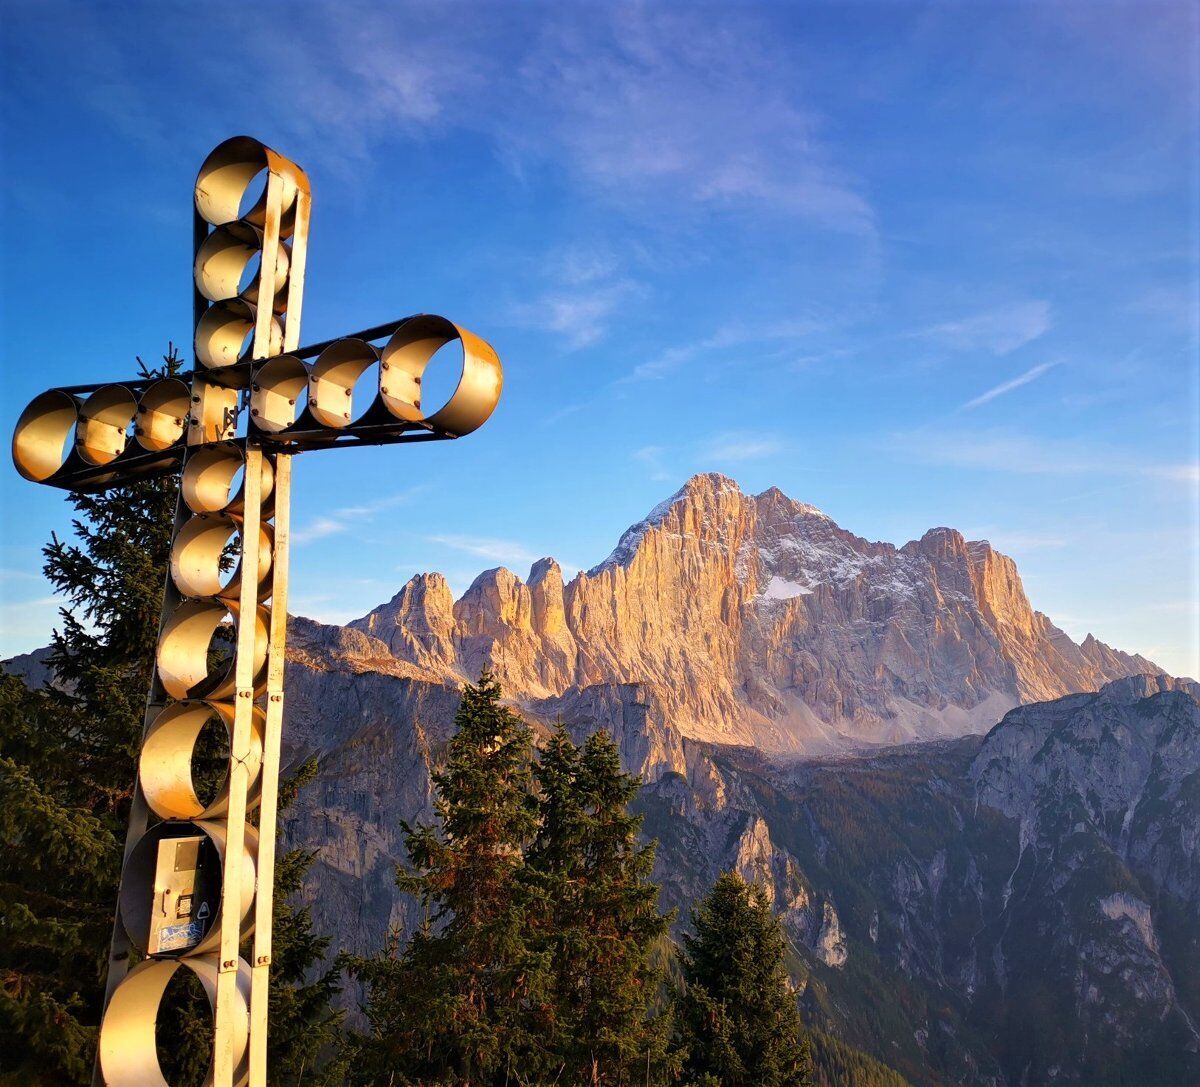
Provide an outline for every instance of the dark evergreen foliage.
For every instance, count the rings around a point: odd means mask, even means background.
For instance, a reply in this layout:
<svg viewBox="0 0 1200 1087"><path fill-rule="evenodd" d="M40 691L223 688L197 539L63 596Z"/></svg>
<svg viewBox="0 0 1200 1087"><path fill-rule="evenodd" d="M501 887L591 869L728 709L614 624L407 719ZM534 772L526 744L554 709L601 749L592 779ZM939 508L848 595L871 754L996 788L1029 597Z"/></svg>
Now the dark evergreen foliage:
<svg viewBox="0 0 1200 1087"><path fill-rule="evenodd" d="M665 1020L650 1013L661 984L661 956L655 956L671 919L658 913L658 888L650 880L654 848L639 842L640 819L627 812L639 781L621 770L618 751L607 733L597 733L580 749L560 725L533 766L532 733L501 701L499 686L486 673L478 685L465 688L445 769L434 776L440 827L405 827L413 869L399 873L398 884L424 904L426 921L403 948L396 939L379 957L352 960L351 970L367 984L370 1034L354 1043L352 1064L359 1083L376 1085L614 1085L664 1082L672 1066Z"/></svg>
<svg viewBox="0 0 1200 1087"><path fill-rule="evenodd" d="M685 936L682 960L685 987L679 1001L679 1040L684 1056L685 1079L697 1085L727 1087L810 1087L812 1082L807 1041L801 1038L799 1012L784 963L785 940L764 891L732 873L723 874L693 913L694 935Z"/></svg>
<svg viewBox="0 0 1200 1087"><path fill-rule="evenodd" d="M398 873L398 885L424 905L425 921L402 950L394 940L380 957L351 959L350 971L368 985L367 1014L372 1030L353 1047L353 1074L365 1084L455 1084L464 1087L501 1082L521 1069L521 1060L540 1049L539 1012L546 1000L548 961L530 941L529 897L522 886L523 849L535 833L537 814L531 787L532 734L522 720L500 704L499 685L485 672L478 685L465 687L445 768L435 775L439 825L404 826L412 869Z"/></svg>
<svg viewBox="0 0 1200 1087"><path fill-rule="evenodd" d="M538 930L551 962L547 1047L552 1055L546 1074L567 1083L603 1085L661 1080L668 1066L668 1039L663 1016L649 1016L649 1007L663 980L651 956L672 919L658 912L659 887L650 880L655 847L639 843L641 819L627 810L641 785L639 779L621 771L618 749L607 732L597 732L578 749L561 724L542 750L535 773L539 791L539 830L527 856L527 877L539 894Z"/></svg>

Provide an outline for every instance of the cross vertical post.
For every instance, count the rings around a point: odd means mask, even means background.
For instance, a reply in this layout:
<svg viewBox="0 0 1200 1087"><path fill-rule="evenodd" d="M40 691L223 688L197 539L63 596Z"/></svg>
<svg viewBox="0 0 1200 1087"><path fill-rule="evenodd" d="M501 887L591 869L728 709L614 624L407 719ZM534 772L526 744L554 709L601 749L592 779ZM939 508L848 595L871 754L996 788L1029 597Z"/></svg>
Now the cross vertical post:
<svg viewBox="0 0 1200 1087"><path fill-rule="evenodd" d="M443 317L421 314L301 348L300 321L312 199L307 177L298 166L250 137L235 137L214 148L201 168L194 191L194 367L187 374L48 390L26 407L13 434L13 464L28 480L73 490L106 490L140 478L179 473L179 491L155 659L128 825L93 1087L138 1087L165 1083L157 1054L156 1026L167 985L181 968L200 980L213 1014L210 1087L266 1087L275 846L283 726L292 456L313 450L455 439L476 430L493 413L502 388L502 368L491 345ZM192 757L201 733L215 719L229 738L224 782L206 791L193 778ZM460 378L448 401L432 412L422 405L422 377L441 349L456 342L461 349ZM265 183L256 201L249 197L258 178Z"/></svg>

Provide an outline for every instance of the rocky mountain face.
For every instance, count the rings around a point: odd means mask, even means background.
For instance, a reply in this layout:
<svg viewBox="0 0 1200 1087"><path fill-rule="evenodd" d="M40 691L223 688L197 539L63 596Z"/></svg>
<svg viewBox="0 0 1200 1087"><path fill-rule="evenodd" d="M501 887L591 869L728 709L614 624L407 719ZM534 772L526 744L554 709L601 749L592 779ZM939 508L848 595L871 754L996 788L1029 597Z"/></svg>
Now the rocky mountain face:
<svg viewBox="0 0 1200 1087"><path fill-rule="evenodd" d="M567 583L552 558L538 561L525 582L504 567L483 572L457 602L438 573L416 576L390 601L350 626L373 639L372 651L389 657L415 677L461 683L490 667L516 702L540 717L580 707L651 705L683 737L782 752L806 752L982 732L1016 704L1097 688L1115 677L1159 671L1150 661L1111 649L1090 636L1079 646L1027 602L1014 562L984 542L969 542L953 529L938 528L901 547L859 539L817 510L773 490L749 497L725 476L698 475L624 534L609 559Z"/></svg>
<svg viewBox="0 0 1200 1087"><path fill-rule="evenodd" d="M576 697L566 717L578 739L601 726L615 728L627 766L651 770L639 801L647 835L660 841L655 876L663 888L663 906L687 911L721 871L732 868L765 885L786 927L809 1020L878 1057L916 1083L1025 1087L1037 1084L1177 1084L1200 1079L1200 684L1155 675L1117 680L1096 692L1013 709L987 736L902 746L866 755L798 759L680 736L635 686L594 688ZM293 757L319 752L322 772L285 815L286 838L319 850L308 893L316 924L350 951L378 950L390 928L410 929L418 917L393 884L394 866L405 857L400 820L432 819L431 773L449 737L458 690L413 676L363 633L297 622L288 676L289 744Z"/></svg>
<svg viewBox="0 0 1200 1087"><path fill-rule="evenodd" d="M747 749L689 744L690 775L666 777L642 791L648 832L660 839L659 869L668 903L686 908L723 867L768 884L792 941L808 1016L923 1084L984 1084L996 1087L1055 1083L1169 1085L1200 1081L1200 684L1147 676L1115 681L1099 691L1015 709L985 737L903 747L867 757L783 762Z"/></svg>

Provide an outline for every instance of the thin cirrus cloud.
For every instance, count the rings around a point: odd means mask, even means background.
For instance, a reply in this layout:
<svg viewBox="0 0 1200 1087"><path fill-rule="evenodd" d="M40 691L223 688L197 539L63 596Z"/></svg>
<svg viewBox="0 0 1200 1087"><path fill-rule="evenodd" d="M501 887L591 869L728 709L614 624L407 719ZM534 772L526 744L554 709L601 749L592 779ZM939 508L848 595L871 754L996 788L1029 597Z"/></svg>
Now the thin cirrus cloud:
<svg viewBox="0 0 1200 1087"><path fill-rule="evenodd" d="M637 5L592 8L590 19L571 18L547 24L521 67L527 99L540 119L533 125L525 115L512 115L520 127L509 136L535 154L553 154L583 178L622 199L663 197L703 205L739 204L794 215L830 230L868 236L875 234L875 214L858 180L836 164L832 148L819 138L822 117L794 95L794 60L775 48L753 15L731 9L716 23L702 11Z"/></svg>
<svg viewBox="0 0 1200 1087"><path fill-rule="evenodd" d="M743 462L770 457L782 452L785 443L777 435L730 431L718 434L699 451L702 459L719 463Z"/></svg>
<svg viewBox="0 0 1200 1087"><path fill-rule="evenodd" d="M962 405L963 410L973 410L1035 381L1054 367L1054 363L1043 363L1035 366L1021 374L1009 380L996 385Z"/></svg>
<svg viewBox="0 0 1200 1087"><path fill-rule="evenodd" d="M292 532L291 539L294 544L302 545L347 532L357 525L371 521L380 512L407 504L428 488L424 485L418 485L396 494L373 502L339 508L326 515L319 516Z"/></svg>
<svg viewBox="0 0 1200 1087"><path fill-rule="evenodd" d="M722 326L706 337L690 342L671 346L634 367L632 371L617 380L614 384L621 385L637 382L662 379L683 366L713 353L734 348L747 348L767 344L800 344L826 326L815 318L801 317L758 325L734 324Z"/></svg>
<svg viewBox="0 0 1200 1087"><path fill-rule="evenodd" d="M562 8L473 6L469 18L448 19L426 5L400 4L379 10L359 10L347 21L341 8L314 12L319 31L290 41L285 49L262 50L279 125L310 142L336 130L341 151L357 156L399 134L471 130L490 140L500 160L519 176L548 165L639 218L689 208L740 207L781 213L834 232L874 238L877 218L862 180L840 163L836 148L823 135L826 119L796 93L795 58L776 44L762 13L731 7L715 22L705 10L644 5L568 5ZM257 16L236 16L248 42L262 38L251 31Z"/></svg>
<svg viewBox="0 0 1200 1087"><path fill-rule="evenodd" d="M976 470L1033 475L1101 475L1162 480L1194 486L1200 479L1200 463L1165 463L1142 458L1128 452L1092 446L1072 439L1042 438L1000 430L927 430L894 433L888 444L890 451L914 463Z"/></svg>
<svg viewBox="0 0 1200 1087"><path fill-rule="evenodd" d="M927 339L954 350L969 351L985 351L997 356L1006 355L1043 336L1052 327L1052 315L1049 303L1043 300L1029 300L993 308L930 326L915 334L920 338Z"/></svg>
<svg viewBox="0 0 1200 1087"><path fill-rule="evenodd" d="M647 477L656 482L670 480L674 475L668 467L668 461L679 460L691 463L701 471L715 465L738 464L772 457L785 449L783 438L771 433L728 431L716 434L709 440L693 447L673 450L661 445L650 445L639 448L630 454L631 459L645 466Z"/></svg>
<svg viewBox="0 0 1200 1087"><path fill-rule="evenodd" d="M525 545L515 541L492 537L466 534L442 534L425 537L428 542L451 548L484 560L502 565L509 568L527 566L546 556L531 550ZM559 562L564 574L576 573L580 568L572 564Z"/></svg>
<svg viewBox="0 0 1200 1087"><path fill-rule="evenodd" d="M610 320L621 303L636 292L636 285L629 279L601 285L582 286L577 289L552 291L514 308L512 319L517 326L543 331L559 336L569 349L575 350L591 346L602 340L607 332Z"/></svg>
<svg viewBox="0 0 1200 1087"><path fill-rule="evenodd" d="M635 450L631 455L632 459L644 465L648 478L654 481L665 481L671 478L665 462L667 451L662 445L649 445Z"/></svg>

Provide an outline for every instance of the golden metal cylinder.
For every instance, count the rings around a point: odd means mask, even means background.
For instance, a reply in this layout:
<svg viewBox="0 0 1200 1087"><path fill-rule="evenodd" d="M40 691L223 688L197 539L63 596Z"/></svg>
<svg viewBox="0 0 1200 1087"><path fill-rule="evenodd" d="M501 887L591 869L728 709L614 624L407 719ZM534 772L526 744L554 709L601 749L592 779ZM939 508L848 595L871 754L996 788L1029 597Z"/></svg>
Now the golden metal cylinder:
<svg viewBox="0 0 1200 1087"><path fill-rule="evenodd" d="M498 356L487 342L444 318L433 315L418 315L401 325L382 350L380 389L382 400L391 414L404 421L423 422L457 436L472 432L486 422L496 407L502 390L503 376ZM422 402L421 385L424 373L439 349L457 340L461 343L462 354L460 378L453 394L445 404L428 412Z"/></svg>
<svg viewBox="0 0 1200 1087"><path fill-rule="evenodd" d="M36 397L23 411L16 426L12 442L12 456L14 465L22 476L30 481L41 482L53 475L67 460L67 442L77 424L79 415L79 402L73 395L57 390L51 390Z"/></svg>
<svg viewBox="0 0 1200 1087"><path fill-rule="evenodd" d="M233 561L227 553L233 540L237 541L236 552L239 556L245 543L241 535L242 527L239 519L229 514L197 514L184 523L173 541L170 557L170 568L173 581L182 595L197 598L210 598L235 601L239 598L242 565L239 559L227 578L221 564ZM259 600L264 599L269 590L269 574L271 569L273 540L270 525L264 522L260 526L258 546Z"/></svg>
<svg viewBox="0 0 1200 1087"><path fill-rule="evenodd" d="M232 703L196 700L171 703L155 717L147 733L140 756L139 777L143 792L152 811L163 819L205 820L223 816L228 809L228 777L207 801L198 794L193 776L192 762L195 745L209 721L218 720L232 738L234 709ZM249 806L253 806L257 799L265 719L263 711L255 706L249 750L238 757L246 765L251 783Z"/></svg>
<svg viewBox="0 0 1200 1087"><path fill-rule="evenodd" d="M76 430L76 450L84 461L93 465L107 465L124 452L128 442L130 425L137 410L137 399L128 387L121 385L108 385L90 394L81 405Z"/></svg>
<svg viewBox="0 0 1200 1087"><path fill-rule="evenodd" d="M195 352L197 361L203 366L212 369L222 369L246 360L250 355L249 340L255 329L255 307L239 297L226 301L216 302L207 309L197 324L195 334ZM270 354L277 353L282 344L283 336L282 327L277 319L271 316Z"/></svg>
<svg viewBox="0 0 1200 1087"><path fill-rule="evenodd" d="M219 227L212 231L198 248L194 263L194 279L199 292L210 301L225 301L239 298L251 304L257 304L259 293L259 274L252 275L247 286L242 286L247 268L262 254L263 238L261 230L242 222ZM282 299L282 292L287 283L289 256L286 246L278 244L272 300Z"/></svg>
<svg viewBox="0 0 1200 1087"><path fill-rule="evenodd" d="M289 237L294 230L297 192L301 188L308 189L307 177L298 166L251 137L240 136L227 140L212 151L201 166L195 186L195 205L202 218L211 225L220 226L241 219L256 226L264 226L266 207L266 186L249 208L245 208L246 198L258 175L268 170L278 174L283 182L281 208L280 237Z"/></svg>
<svg viewBox="0 0 1200 1087"><path fill-rule="evenodd" d="M334 428L341 428L349 425L356 413L353 401L354 388L360 377L379 360L379 351L366 341L351 338L336 341L319 354L312 367L309 385L309 411L322 425ZM371 404L359 402L357 414L362 414ZM371 388L372 402L375 388Z"/></svg>
<svg viewBox="0 0 1200 1087"><path fill-rule="evenodd" d="M189 458L184 468L181 485L185 504L193 513L240 513L244 505L244 482L245 454L239 446L230 442L198 448ZM261 486L264 503L272 491L274 484L274 471L268 458L263 456Z"/></svg>
<svg viewBox="0 0 1200 1087"><path fill-rule="evenodd" d="M277 433L293 425L300 411L299 404L309 384L310 374L308 367L302 360L290 355L281 355L268 360L255 369L251 384L250 407L251 417L258 428L269 433Z"/></svg>
<svg viewBox="0 0 1200 1087"><path fill-rule="evenodd" d="M160 843L174 838L198 835L207 838L215 849L215 862L204 874L211 881L208 888L213 902L221 902L224 897L220 883L227 845L228 828L222 819L201 821L185 820L167 820L153 825L135 844L123 867L119 895L119 908L123 925L134 947L144 954L148 951L153 915L159 908L161 895L155 879ZM241 939L252 934L254 921L253 901L256 878L258 838L254 827L246 824L241 860L237 867L240 890L239 922ZM215 950L219 943L223 909L218 905L210 917L204 919L205 931L198 943L177 952L160 952L161 957L185 959Z"/></svg>
<svg viewBox="0 0 1200 1087"><path fill-rule="evenodd" d="M218 629L230 619L235 631L241 620L238 604L230 601L185 600L171 615L164 624L156 655L159 678L168 695L178 699L201 698L220 700L232 696L236 688L234 642L230 643L228 659L210 665L209 653ZM264 679L268 642L269 609L259 606L252 620L255 624L253 673L255 691L259 690Z"/></svg>
<svg viewBox="0 0 1200 1087"><path fill-rule="evenodd" d="M135 439L142 448L154 451L165 450L181 440L185 431L190 407L190 397L188 385L177 378L167 378L153 382L138 399L135 430Z"/></svg>
<svg viewBox="0 0 1200 1087"><path fill-rule="evenodd" d="M159 1008L168 983L180 968L193 972L203 986L211 1009L215 1006L216 984L219 968L217 955L205 955L180 960L148 959L134 968L114 991L105 1013L99 1036L99 1060L106 1087L168 1087L157 1058L156 1029ZM236 990L240 999L232 1017L235 1076L234 1087L244 1087L248 1078L249 999L251 983L251 968L244 962L239 962ZM211 1069L203 1081L203 1087L212 1087Z"/></svg>

